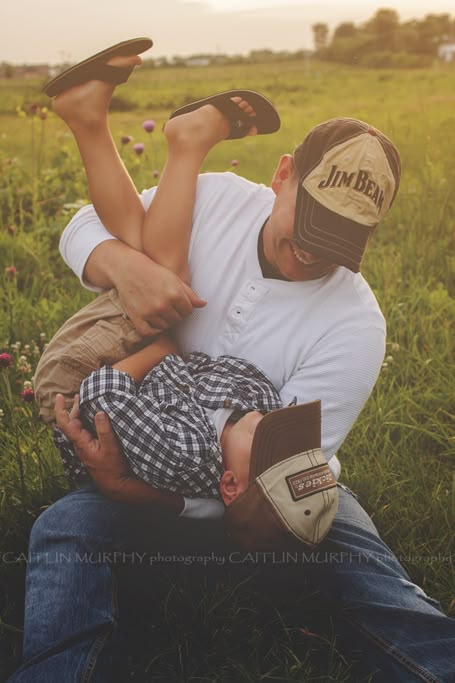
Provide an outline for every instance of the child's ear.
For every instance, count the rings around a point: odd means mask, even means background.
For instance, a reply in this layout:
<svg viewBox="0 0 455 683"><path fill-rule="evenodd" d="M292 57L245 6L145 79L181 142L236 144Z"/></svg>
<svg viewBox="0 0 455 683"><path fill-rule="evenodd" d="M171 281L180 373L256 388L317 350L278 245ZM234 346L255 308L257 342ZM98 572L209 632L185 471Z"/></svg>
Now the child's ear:
<svg viewBox="0 0 455 683"><path fill-rule="evenodd" d="M231 504L240 493L238 482L233 472L227 469L223 474L220 483L220 493L224 503L227 506Z"/></svg>

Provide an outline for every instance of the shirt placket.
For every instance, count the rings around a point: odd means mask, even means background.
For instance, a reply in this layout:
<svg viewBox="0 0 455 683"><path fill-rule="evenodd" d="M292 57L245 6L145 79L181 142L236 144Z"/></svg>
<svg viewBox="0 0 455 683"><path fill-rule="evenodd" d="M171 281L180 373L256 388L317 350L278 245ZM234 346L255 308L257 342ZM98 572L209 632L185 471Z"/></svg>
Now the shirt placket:
<svg viewBox="0 0 455 683"><path fill-rule="evenodd" d="M247 280L234 298L230 306L227 314L222 336L223 340L223 345L227 353L230 346L238 342L241 336L249 326L255 311L260 302L266 294L269 288L266 284L257 280Z"/></svg>

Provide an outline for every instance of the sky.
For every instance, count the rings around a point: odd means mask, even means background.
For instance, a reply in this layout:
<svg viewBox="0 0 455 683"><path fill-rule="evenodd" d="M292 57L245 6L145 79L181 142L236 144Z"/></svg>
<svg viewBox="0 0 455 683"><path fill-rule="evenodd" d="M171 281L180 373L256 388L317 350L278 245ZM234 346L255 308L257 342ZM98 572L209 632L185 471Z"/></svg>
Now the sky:
<svg viewBox="0 0 455 683"><path fill-rule="evenodd" d="M372 17L379 7L394 8L402 21L413 18L421 18L429 12L455 14L453 0L433 0L429 6L428 0L362 0L361 4L353 0L285 0L273 0L128 0L30 0L2 0L0 8L0 60L16 64L29 63L43 63L54 64L78 61L110 45L132 37L149 36L154 42L154 47L143 57L184 56L200 53L246 54L254 49L292 50L313 47L311 26L318 21L326 23L332 29L345 20L360 24Z"/></svg>

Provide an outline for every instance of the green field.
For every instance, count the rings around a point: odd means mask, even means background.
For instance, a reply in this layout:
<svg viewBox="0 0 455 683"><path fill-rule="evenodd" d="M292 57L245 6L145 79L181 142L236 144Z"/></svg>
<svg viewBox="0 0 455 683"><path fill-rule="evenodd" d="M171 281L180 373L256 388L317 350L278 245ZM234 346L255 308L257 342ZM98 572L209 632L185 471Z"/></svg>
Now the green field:
<svg viewBox="0 0 455 683"><path fill-rule="evenodd" d="M162 169L166 142L160 130L171 110L188 101L234 87L260 90L277 105L283 124L277 135L221 143L209 156L204 170L232 171L267 185L281 154L291 151L313 125L336 115L363 118L389 135L400 149L403 165L402 184L393 209L373 238L362 270L380 302L388 324L387 357L375 390L339 453L345 481L358 495L384 537L416 582L455 616L454 556L455 500L454 455L454 382L450 327L454 321L455 221L455 69L446 67L408 71L366 71L304 61L221 67L138 70L127 85L118 88L110 120L115 140L129 134L134 139L121 152L139 190L157 182L152 171ZM65 319L91 298L61 261L58 251L59 236L77 206L88 202L85 181L74 142L63 123L50 113L45 119L30 115L29 105L49 106L38 82L0 80L0 351L14 355L15 366L0 371L0 528L2 558L26 552L28 532L39 511L68 490L50 436L37 420L35 407L21 398L24 382L30 381L42 346ZM319 639L306 637L297 629L287 629L278 611L261 595L236 592L222 585L198 599L174 588L167 597L167 640L161 635L161 653L154 651L153 638L144 658L151 663L148 680L161 680L254 681L266 673L275 680L353 680L350 670L330 641L329 627ZM0 654L8 672L19 662L25 562L0 562ZM152 135L142 131L142 120L152 118L158 123ZM266 652L260 661L252 654L262 636ZM146 150L139 158L132 151L134 142L144 142ZM206 640L194 639L194 630L203 623ZM235 649L236 635L243 640L243 647ZM265 614L270 628L261 630Z"/></svg>

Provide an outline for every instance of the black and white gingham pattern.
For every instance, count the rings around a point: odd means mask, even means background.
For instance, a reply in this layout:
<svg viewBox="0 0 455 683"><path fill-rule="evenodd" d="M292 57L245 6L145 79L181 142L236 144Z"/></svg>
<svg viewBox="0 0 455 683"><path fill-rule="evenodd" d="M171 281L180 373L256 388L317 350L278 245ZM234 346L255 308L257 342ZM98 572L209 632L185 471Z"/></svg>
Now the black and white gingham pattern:
<svg viewBox="0 0 455 683"><path fill-rule="evenodd" d="M136 475L158 489L176 491L188 497L219 497L219 482L223 472L220 447L215 428L203 408L215 409L229 407L244 411L269 411L282 407L279 394L264 374L251 364L241 359L225 356L214 359L200 352L190 355L187 361L174 354L166 356L160 364L148 373L138 388L130 376L106 366L94 372L82 383L80 393L80 409L85 424L92 432L95 413L101 410L107 413L133 471ZM80 480L87 476L84 468L73 451L72 445L60 431L55 429L55 443L60 449L66 473L71 477Z"/></svg>

